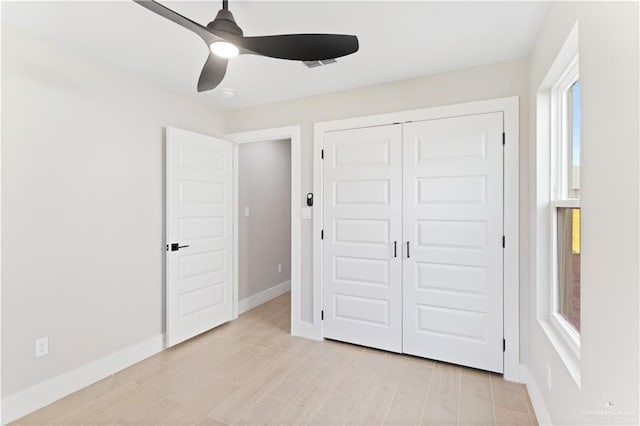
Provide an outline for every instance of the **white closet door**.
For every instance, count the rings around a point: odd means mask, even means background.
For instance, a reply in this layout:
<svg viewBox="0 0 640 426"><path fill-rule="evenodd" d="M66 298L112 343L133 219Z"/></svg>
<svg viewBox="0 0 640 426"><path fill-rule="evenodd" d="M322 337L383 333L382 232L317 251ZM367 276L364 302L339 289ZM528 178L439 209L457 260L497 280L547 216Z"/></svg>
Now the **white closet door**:
<svg viewBox="0 0 640 426"><path fill-rule="evenodd" d="M410 354L496 372L503 372L503 250L502 246L503 224L503 155L502 144L503 122L502 112L410 123L403 127L404 223L403 297L404 301L403 351ZM406 240L411 245L406 253Z"/></svg>
<svg viewBox="0 0 640 426"><path fill-rule="evenodd" d="M223 140L175 128L167 128L166 159L167 256L166 261L166 333L167 346L172 346L230 320L232 315L232 143Z"/></svg>
<svg viewBox="0 0 640 426"><path fill-rule="evenodd" d="M401 234L402 186L402 133L400 124L380 127L331 132L325 135L323 168L324 178L324 269L323 273L324 337L397 352L402 350ZM394 257L394 241L397 241L397 257Z"/></svg>

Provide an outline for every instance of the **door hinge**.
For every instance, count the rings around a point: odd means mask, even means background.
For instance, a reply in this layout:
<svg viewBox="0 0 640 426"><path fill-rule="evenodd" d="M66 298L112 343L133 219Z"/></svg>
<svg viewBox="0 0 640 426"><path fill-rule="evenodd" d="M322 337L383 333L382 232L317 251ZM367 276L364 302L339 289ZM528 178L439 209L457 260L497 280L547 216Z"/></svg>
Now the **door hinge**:
<svg viewBox="0 0 640 426"><path fill-rule="evenodd" d="M321 152L321 159L324 159L324 149L322 149Z"/></svg>
<svg viewBox="0 0 640 426"><path fill-rule="evenodd" d="M169 251L169 246L170 245L166 244L166 251Z"/></svg>
<svg viewBox="0 0 640 426"><path fill-rule="evenodd" d="M324 238L324 230L321 230L321 240L325 239Z"/></svg>
<svg viewBox="0 0 640 426"><path fill-rule="evenodd" d="M324 320L324 310L321 310L321 320Z"/></svg>
<svg viewBox="0 0 640 426"><path fill-rule="evenodd" d="M506 352L506 341L507 340L503 339L503 352Z"/></svg>
<svg viewBox="0 0 640 426"><path fill-rule="evenodd" d="M505 248L506 246L506 238L503 234L502 239L502 247Z"/></svg>
<svg viewBox="0 0 640 426"><path fill-rule="evenodd" d="M506 143L506 135L504 131L502 134L502 144L505 145Z"/></svg>

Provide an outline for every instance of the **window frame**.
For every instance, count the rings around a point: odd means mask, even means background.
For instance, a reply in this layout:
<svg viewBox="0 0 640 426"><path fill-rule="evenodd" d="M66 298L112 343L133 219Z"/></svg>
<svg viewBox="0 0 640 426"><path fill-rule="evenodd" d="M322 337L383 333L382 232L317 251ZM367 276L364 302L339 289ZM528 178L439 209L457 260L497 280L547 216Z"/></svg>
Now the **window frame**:
<svg viewBox="0 0 640 426"><path fill-rule="evenodd" d="M557 169L557 158L562 152L554 141L558 139L558 120L559 114L558 103L553 101L551 94L552 90L559 87L561 81L565 81L571 64L576 63L579 53L579 25L577 21L551 61L545 75L536 90L535 135L534 147L535 157L533 176L534 191L531 212L533 218L532 265L531 277L535 292L535 313L537 320L537 325L577 386L581 388L581 376L580 347L572 337L569 329L563 325L563 321L553 315L554 309L554 290L557 269L553 268L556 256L557 233L555 209L561 206L571 206L573 202L568 200L561 200L553 191L559 174Z"/></svg>
<svg viewBox="0 0 640 426"><path fill-rule="evenodd" d="M558 336L578 359L580 352L580 333L560 314L559 297L560 284L558 275L559 269L558 236L558 209L563 208L580 208L580 199L571 197L572 173L572 129L569 125L571 120L566 118L573 115L569 100L568 92L579 79L578 56L577 53L570 61L550 91L551 124L549 193L550 197L548 215L549 213L550 233L549 237L550 247L550 282L548 319Z"/></svg>

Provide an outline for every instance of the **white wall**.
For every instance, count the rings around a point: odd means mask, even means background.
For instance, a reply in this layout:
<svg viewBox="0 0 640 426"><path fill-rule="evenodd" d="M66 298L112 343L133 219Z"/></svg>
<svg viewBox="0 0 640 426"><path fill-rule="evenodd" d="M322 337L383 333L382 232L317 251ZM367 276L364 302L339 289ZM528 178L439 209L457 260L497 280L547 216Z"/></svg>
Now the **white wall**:
<svg viewBox="0 0 640 426"><path fill-rule="evenodd" d="M531 142L536 140L535 94L576 20L579 27L579 63L582 101L581 158L582 255L581 290L581 387L577 386L538 322L536 315L538 304L535 285L530 287L529 373L554 424L639 424L639 320L638 309L639 257L639 142L638 119L639 81L638 3L599 3L569 2L552 5L530 58L530 80ZM531 220L531 282L541 286L549 285L547 278L536 273L536 231L536 220ZM531 159L530 190L531 215L536 215L535 143L531 143L529 154ZM547 364L552 371L552 388L547 387ZM605 406L609 401L615 406L609 412Z"/></svg>
<svg viewBox="0 0 640 426"><path fill-rule="evenodd" d="M163 126L176 126L208 134L223 134L223 115L209 107L183 99L142 81L130 79L45 43L20 36L4 27L2 31L2 360L2 393L5 397L126 347L163 333L164 155ZM50 354L42 358L34 359L34 338L49 336Z"/></svg>
<svg viewBox="0 0 640 426"><path fill-rule="evenodd" d="M289 140L279 140L242 144L238 146L238 293L241 301L291 279L291 144ZM250 215L245 217L245 207L249 207ZM277 269L278 264L283 265L280 273Z"/></svg>
<svg viewBox="0 0 640 426"><path fill-rule="evenodd" d="M524 59L460 71L388 83L325 95L306 98L258 107L238 109L226 114L227 133L301 124L301 204L305 203L305 194L313 191L313 123L360 116L510 96L520 96L520 142L521 146L520 177L521 196L520 201L521 221L520 229L523 236L528 230L527 202L528 174L527 154L528 150L528 63ZM301 232L301 274L300 303L302 319L311 322L313 301L312 286L312 221L302 221ZM521 354L526 355L527 327L525 322L527 318L527 271L528 244L521 240L521 345Z"/></svg>

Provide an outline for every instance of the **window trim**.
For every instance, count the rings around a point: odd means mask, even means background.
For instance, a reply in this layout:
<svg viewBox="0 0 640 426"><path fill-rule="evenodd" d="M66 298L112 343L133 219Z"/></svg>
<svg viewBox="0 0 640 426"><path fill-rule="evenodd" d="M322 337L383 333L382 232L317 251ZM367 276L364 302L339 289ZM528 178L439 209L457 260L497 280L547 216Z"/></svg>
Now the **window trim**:
<svg viewBox="0 0 640 426"><path fill-rule="evenodd" d="M581 388L580 347L579 333L556 311L557 267L557 209L563 207L580 207L580 199L568 197L568 191L562 191L561 179L563 168L562 159L568 157L559 141L562 134L568 129L560 127L563 104L557 100L563 98L557 95L569 88L577 78L578 62L578 24L576 23L550 66L546 75L538 88L536 96L536 170L534 215L537 219L535 225L535 270L536 312L539 326L578 387Z"/></svg>

